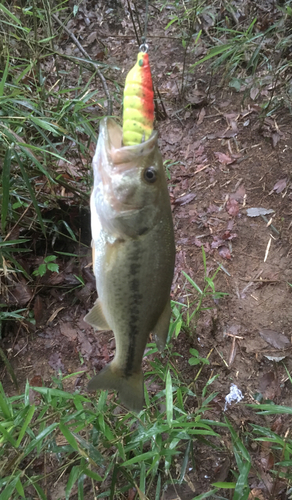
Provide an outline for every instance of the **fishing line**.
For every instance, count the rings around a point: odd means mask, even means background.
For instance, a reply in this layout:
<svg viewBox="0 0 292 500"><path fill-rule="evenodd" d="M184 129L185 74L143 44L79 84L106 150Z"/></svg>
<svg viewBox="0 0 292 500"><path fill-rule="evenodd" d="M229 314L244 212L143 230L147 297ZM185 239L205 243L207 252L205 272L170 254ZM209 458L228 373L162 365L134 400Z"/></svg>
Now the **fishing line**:
<svg viewBox="0 0 292 500"><path fill-rule="evenodd" d="M144 33L144 34L141 38L142 43L139 49L142 52L148 53L148 45L146 42L147 35L148 21L148 0L146 0L145 20Z"/></svg>
<svg viewBox="0 0 292 500"><path fill-rule="evenodd" d="M136 27L134 20L132 11L131 6L129 0L127 0L128 7L130 14L131 19L133 27L135 32L136 38L138 44L139 46L139 37L137 32Z"/></svg>

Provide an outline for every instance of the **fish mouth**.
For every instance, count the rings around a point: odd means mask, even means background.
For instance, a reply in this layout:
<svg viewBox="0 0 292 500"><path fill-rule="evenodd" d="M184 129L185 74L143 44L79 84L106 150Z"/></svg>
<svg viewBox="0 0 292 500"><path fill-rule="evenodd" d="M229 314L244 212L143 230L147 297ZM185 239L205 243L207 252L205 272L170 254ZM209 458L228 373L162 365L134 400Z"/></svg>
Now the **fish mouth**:
<svg viewBox="0 0 292 500"><path fill-rule="evenodd" d="M133 162L131 161L136 161L152 153L157 144L158 135L156 130L153 131L148 140L139 144L130 146L123 146L123 132L121 127L110 117L104 117L100 123L100 133L103 136L107 151L113 165L113 166L117 166L120 164L125 164Z"/></svg>

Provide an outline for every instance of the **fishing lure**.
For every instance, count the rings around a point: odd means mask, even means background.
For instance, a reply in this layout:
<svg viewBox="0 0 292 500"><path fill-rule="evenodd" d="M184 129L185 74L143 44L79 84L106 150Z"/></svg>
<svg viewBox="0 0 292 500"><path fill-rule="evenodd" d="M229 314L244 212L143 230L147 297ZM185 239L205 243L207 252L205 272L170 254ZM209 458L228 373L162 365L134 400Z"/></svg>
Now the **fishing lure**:
<svg viewBox="0 0 292 500"><path fill-rule="evenodd" d="M126 78L124 91L123 106L123 145L128 146L139 144L149 138L153 130L154 114L154 97L148 53L139 51L136 64L129 72Z"/></svg>

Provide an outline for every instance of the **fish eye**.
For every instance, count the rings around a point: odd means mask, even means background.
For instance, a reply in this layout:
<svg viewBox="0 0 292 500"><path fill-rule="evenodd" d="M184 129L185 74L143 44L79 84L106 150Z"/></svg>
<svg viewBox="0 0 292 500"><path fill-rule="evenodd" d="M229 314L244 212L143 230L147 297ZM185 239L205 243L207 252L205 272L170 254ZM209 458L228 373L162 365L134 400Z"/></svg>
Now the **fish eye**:
<svg viewBox="0 0 292 500"><path fill-rule="evenodd" d="M155 171L154 167L149 167L145 169L144 174L144 178L147 182L152 183L154 183L156 181L157 177L156 171Z"/></svg>

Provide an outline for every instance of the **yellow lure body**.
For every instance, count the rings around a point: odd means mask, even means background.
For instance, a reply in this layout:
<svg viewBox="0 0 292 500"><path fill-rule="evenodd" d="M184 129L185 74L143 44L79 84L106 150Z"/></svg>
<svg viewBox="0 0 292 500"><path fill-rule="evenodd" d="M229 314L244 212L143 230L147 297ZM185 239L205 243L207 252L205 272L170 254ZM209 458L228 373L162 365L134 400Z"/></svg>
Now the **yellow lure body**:
<svg viewBox="0 0 292 500"><path fill-rule="evenodd" d="M148 54L143 52L138 52L137 61L135 65L129 72L126 78L124 91L123 106L123 144L126 146L136 145L144 141L148 140L153 130L154 116L154 98L151 73Z"/></svg>

